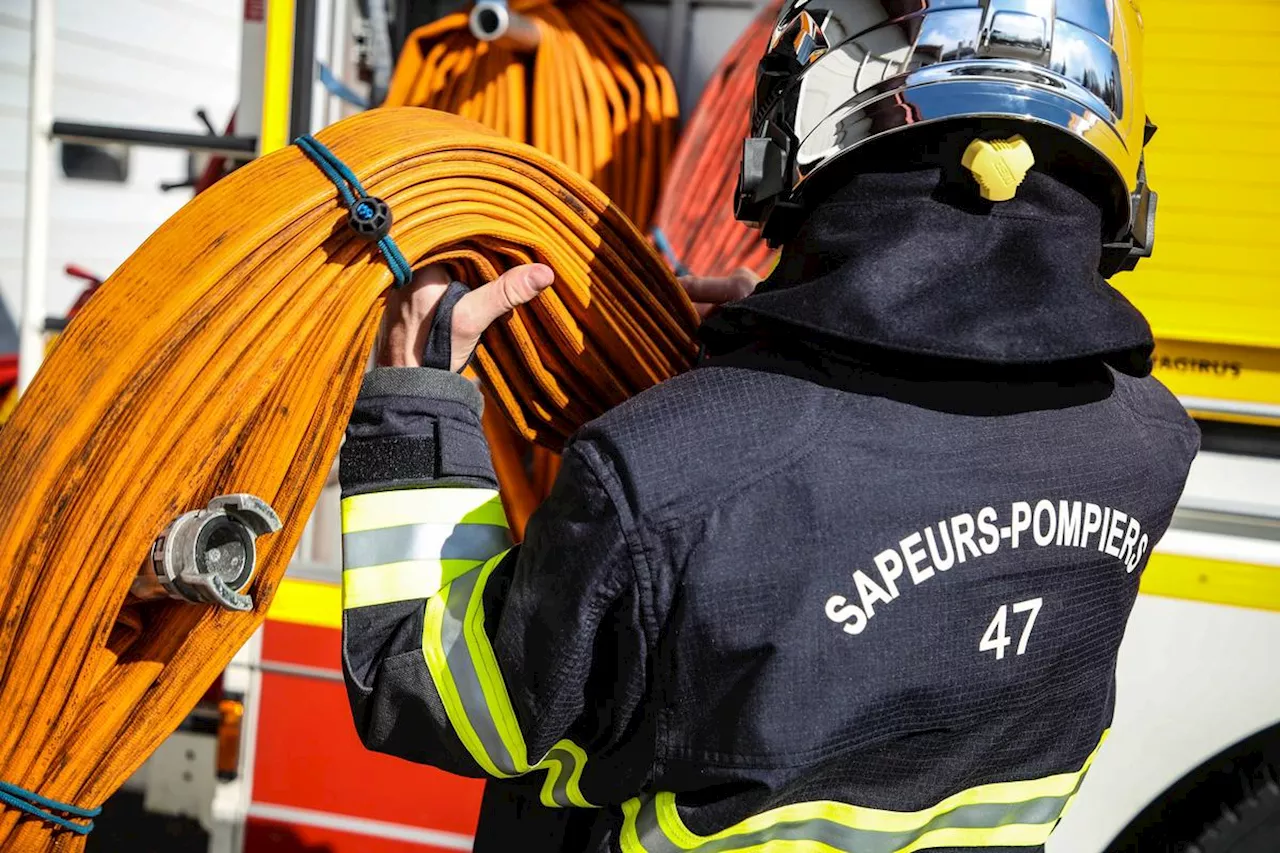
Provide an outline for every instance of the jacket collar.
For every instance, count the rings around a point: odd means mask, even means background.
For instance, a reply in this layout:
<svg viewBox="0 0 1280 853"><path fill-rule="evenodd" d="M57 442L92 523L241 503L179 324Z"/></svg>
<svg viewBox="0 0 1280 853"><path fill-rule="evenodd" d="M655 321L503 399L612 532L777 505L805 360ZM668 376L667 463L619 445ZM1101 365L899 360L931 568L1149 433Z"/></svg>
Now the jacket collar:
<svg viewBox="0 0 1280 853"><path fill-rule="evenodd" d="M795 240L784 247L779 264L752 296L720 309L703 324L703 339L710 354L729 351L761 338L799 337L834 352L898 354L1012 366L1100 359L1123 372L1138 376L1149 374L1153 339L1144 316L1099 275L1101 212L1089 199L1042 173L1031 172L1015 200L997 205L957 197L942 184L938 169L860 175L817 207Z"/></svg>

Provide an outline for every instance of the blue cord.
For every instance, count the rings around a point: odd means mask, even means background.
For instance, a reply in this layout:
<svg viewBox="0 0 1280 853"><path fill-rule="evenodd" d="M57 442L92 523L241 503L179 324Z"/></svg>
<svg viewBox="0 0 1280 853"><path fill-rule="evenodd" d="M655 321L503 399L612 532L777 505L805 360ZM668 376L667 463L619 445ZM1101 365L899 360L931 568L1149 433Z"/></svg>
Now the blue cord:
<svg viewBox="0 0 1280 853"><path fill-rule="evenodd" d="M386 235L378 241L378 245L392 271L398 286L402 286L410 281L412 277L412 269L390 236Z"/></svg>
<svg viewBox="0 0 1280 853"><path fill-rule="evenodd" d="M391 223L391 214L385 203L367 193L357 176L335 155L323 144L310 135L304 135L295 140L295 144L307 155L336 187L351 214L349 220L360 235L375 240L393 274L397 288L409 283L412 277L412 269L387 230ZM357 223L374 223L381 214L383 218L382 225L376 229L357 227Z"/></svg>
<svg viewBox="0 0 1280 853"><path fill-rule="evenodd" d="M357 200L355 195L338 170L334 167L333 163L337 158L317 141L309 136L303 136L294 141L335 185L339 191L345 203L349 206L353 205ZM362 185L359 192L364 195Z"/></svg>
<svg viewBox="0 0 1280 853"><path fill-rule="evenodd" d="M13 784L0 781L0 802L77 834L86 835L95 827L92 819L101 813L101 808L86 809L47 798ZM78 823L54 813L55 811L81 818L90 819L87 823Z"/></svg>
<svg viewBox="0 0 1280 853"><path fill-rule="evenodd" d="M651 235L660 252L666 257L671 264L676 275L679 276L685 276L690 274L690 270L684 265L676 255L664 232L656 226L651 229Z"/></svg>
<svg viewBox="0 0 1280 853"><path fill-rule="evenodd" d="M317 62L318 76L319 81L332 95L363 110L370 108L368 101L357 93L336 76L330 68L322 62Z"/></svg>

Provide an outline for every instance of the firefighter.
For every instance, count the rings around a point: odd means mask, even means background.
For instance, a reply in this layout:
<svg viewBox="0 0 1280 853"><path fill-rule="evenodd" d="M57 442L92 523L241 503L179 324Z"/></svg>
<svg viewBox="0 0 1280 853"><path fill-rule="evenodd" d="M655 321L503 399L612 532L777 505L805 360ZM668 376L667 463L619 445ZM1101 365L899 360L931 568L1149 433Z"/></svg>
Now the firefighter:
<svg viewBox="0 0 1280 853"><path fill-rule="evenodd" d="M736 205L782 251L779 265L752 294L749 279L688 281L694 300L723 304L702 323L706 356L696 369L643 393L582 428L567 446L555 488L512 549L480 423L481 395L459 374L486 326L551 283L548 267L520 267L471 292L434 267L390 298L379 363L362 387L343 452L344 666L356 726L367 747L470 776L489 776L475 851L802 851L1041 850L1104 744L1114 707L1116 654L1152 548L1166 530L1199 443L1196 425L1149 372L1153 338L1144 317L1104 280L1149 252L1154 204L1142 165L1148 126L1138 80L1142 22L1130 0L978 4L836 0L813 11L797 0L784 7L761 68Z"/></svg>

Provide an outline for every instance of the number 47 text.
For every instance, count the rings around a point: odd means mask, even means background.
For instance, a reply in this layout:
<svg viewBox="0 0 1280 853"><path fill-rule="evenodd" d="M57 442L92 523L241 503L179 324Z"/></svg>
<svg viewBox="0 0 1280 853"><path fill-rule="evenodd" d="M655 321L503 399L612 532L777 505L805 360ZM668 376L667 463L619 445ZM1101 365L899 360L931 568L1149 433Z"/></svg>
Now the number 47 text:
<svg viewBox="0 0 1280 853"><path fill-rule="evenodd" d="M1001 605L992 621L987 628L979 644L979 652L994 651L997 660L1003 659L1006 647L1013 643L1007 632L1009 605ZM1032 599L1013 604L1012 609L1014 614L1028 613L1016 650L1016 655L1022 655L1026 651L1030 635L1043 602L1042 597Z"/></svg>

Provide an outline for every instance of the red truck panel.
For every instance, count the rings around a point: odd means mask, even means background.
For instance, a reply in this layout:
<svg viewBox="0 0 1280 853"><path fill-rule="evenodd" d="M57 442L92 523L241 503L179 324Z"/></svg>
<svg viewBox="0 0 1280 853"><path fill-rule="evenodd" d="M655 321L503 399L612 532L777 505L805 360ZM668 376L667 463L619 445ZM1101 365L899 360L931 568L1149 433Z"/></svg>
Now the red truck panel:
<svg viewBox="0 0 1280 853"><path fill-rule="evenodd" d="M341 670L341 630L278 620L269 618L265 623L262 652L262 660L267 661L289 663L335 670Z"/></svg>
<svg viewBox="0 0 1280 853"><path fill-rule="evenodd" d="M340 631L333 629L268 619L263 639L263 675L253 782L253 801L443 831L469 836L475 832L483 781L462 778L427 767L365 750L355 734L343 684L335 680L269 671L273 662L320 668L335 672L340 670ZM402 841L387 842L393 846L371 846L375 840L366 835L363 843L350 848L332 843L332 853L348 850L376 851L408 849ZM430 848L410 845L416 852ZM301 833L303 828L295 825L291 830Z"/></svg>

